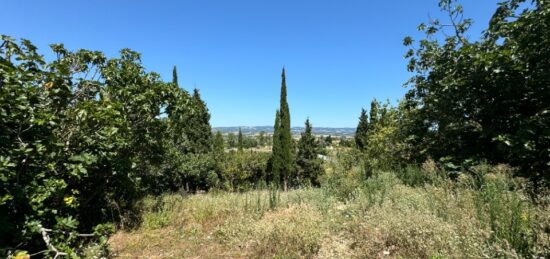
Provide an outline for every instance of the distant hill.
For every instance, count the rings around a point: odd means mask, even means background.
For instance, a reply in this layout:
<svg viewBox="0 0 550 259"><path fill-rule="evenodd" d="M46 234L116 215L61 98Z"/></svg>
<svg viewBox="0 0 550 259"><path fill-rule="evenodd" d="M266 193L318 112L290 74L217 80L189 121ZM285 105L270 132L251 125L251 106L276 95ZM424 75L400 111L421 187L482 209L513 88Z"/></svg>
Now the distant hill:
<svg viewBox="0 0 550 259"><path fill-rule="evenodd" d="M244 135L254 135L258 134L263 131L269 134L273 134L273 126L237 126L233 127L214 127L212 131L219 131L223 134L234 133L238 133L240 127ZM313 127L313 133L317 135L347 136L353 136L355 133L355 128L343 128L321 127ZM304 127L292 127L291 131L293 135L298 135L304 131Z"/></svg>

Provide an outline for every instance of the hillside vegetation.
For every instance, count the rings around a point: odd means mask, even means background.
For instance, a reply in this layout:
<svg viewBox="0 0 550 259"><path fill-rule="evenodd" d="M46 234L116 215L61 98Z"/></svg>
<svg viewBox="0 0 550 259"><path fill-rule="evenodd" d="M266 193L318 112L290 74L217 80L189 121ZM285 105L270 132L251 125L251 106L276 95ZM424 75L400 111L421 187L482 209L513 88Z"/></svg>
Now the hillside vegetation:
<svg viewBox="0 0 550 259"><path fill-rule="evenodd" d="M322 188L307 188L285 192L262 190L239 193L214 192L188 196L169 194L157 197L149 197L142 201L143 221L138 229L119 232L109 239L114 255L122 257L199 258L263 258L267 257L290 258L360 258L369 257L442 258L521 257L527 254L549 256L550 242L547 226L550 222L550 196L539 196L532 202L524 179L512 178L508 166L480 166L475 169L476 177L462 176L456 181L450 179L432 163L427 162L422 169L409 168L401 172L378 172L365 181L359 168L354 166L351 170L345 170L341 164L331 164Z"/></svg>
<svg viewBox="0 0 550 259"><path fill-rule="evenodd" d="M274 112L273 135L246 136L240 128L237 135L211 131L209 108L197 88L189 92L179 85L176 66L169 83L143 66L140 53L124 48L117 57L106 57L101 51L69 50L61 44L51 44L52 60L48 61L29 40L0 36L0 257L17 258L42 257L61 258L128 256L165 257L409 257L413 258L550 257L550 47L550 1L506 0L499 4L486 30L473 41L467 35L471 20L464 17L464 9L454 0L439 0L439 5L447 20L432 20L417 27L425 36L421 40L405 37L407 68L414 76L407 82L408 92L396 105L376 100L364 100L370 107L361 111L353 140L315 135L309 118L299 137L292 134L286 72L282 68L279 106Z"/></svg>

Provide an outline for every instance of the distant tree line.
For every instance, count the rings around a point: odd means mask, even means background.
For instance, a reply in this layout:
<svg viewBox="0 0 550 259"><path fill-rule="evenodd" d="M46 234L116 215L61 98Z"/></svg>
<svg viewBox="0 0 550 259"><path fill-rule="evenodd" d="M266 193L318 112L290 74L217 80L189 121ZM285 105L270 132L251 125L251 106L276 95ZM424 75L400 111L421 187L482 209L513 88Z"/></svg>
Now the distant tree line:
<svg viewBox="0 0 550 259"><path fill-rule="evenodd" d="M264 131L259 132L257 135L246 135L242 133L241 129L239 129L239 133L237 135L232 132L228 133L225 137L225 141L228 148L239 148L239 144L241 143L243 148L256 148L268 146L272 145L272 139L268 137Z"/></svg>

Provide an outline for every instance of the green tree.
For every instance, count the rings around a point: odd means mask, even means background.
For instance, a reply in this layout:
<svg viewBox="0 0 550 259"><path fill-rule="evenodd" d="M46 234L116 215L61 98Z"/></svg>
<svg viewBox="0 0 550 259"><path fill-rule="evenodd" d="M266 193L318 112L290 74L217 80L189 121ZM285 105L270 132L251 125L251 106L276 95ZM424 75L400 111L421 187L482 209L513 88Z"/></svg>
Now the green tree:
<svg viewBox="0 0 550 259"><path fill-rule="evenodd" d="M243 147L248 148L254 148L258 147L259 141L258 143L258 139L254 136L243 136Z"/></svg>
<svg viewBox="0 0 550 259"><path fill-rule="evenodd" d="M399 166L404 159L403 153L404 141L401 137L399 129L400 113L398 108L389 107L389 101L382 105L375 100L371 103L371 107L375 106L376 113L371 112L371 116L376 119L369 124L368 141L365 151L369 168L374 168L386 170L391 170Z"/></svg>
<svg viewBox="0 0 550 259"><path fill-rule="evenodd" d="M281 163L280 150L281 148L279 135L280 121L280 113L277 109L275 117L274 128L272 150L272 155L270 159L270 163L271 175L269 180L274 183L278 185L281 179L280 177L281 173Z"/></svg>
<svg viewBox="0 0 550 259"><path fill-rule="evenodd" d="M301 135L301 137L297 144L298 150L296 161L298 170L297 177L297 184L302 184L318 186L319 184L319 177L322 172L322 161L319 157L320 153L320 147L316 139L312 134L312 127L308 118L305 123L305 131Z"/></svg>
<svg viewBox="0 0 550 259"><path fill-rule="evenodd" d="M243 151L244 143L243 136L241 128L239 128L238 137L238 151L241 152Z"/></svg>
<svg viewBox="0 0 550 259"><path fill-rule="evenodd" d="M375 99L374 98L371 102L369 114L369 124L371 128L376 126L375 125L379 122L380 118L379 107L380 106L379 102Z"/></svg>
<svg viewBox="0 0 550 259"><path fill-rule="evenodd" d="M356 129L355 138L355 142L358 149L363 150L367 147L368 141L368 136L369 124L367 114L365 109L362 109L359 119L359 121L358 125Z"/></svg>
<svg viewBox="0 0 550 259"><path fill-rule="evenodd" d="M211 126L209 122L210 116L208 109L205 102L201 99L200 94L198 89L194 89L191 102L192 103L193 111L187 123L188 129L187 135L190 142L193 153L207 153L211 150L212 132Z"/></svg>
<svg viewBox="0 0 550 259"><path fill-rule="evenodd" d="M288 188L288 182L293 172L294 167L294 160L292 155L293 151L293 147L290 124L290 116L289 107L287 101L287 92L285 70L283 67L281 78L282 77L281 89L280 106L278 114L278 123L276 123L276 134L274 134L274 138L273 169L278 171L275 174L279 175L281 182L280 182L285 190ZM275 148L275 138L277 138L277 148Z"/></svg>
<svg viewBox="0 0 550 259"><path fill-rule="evenodd" d="M352 142L349 140L348 140L346 136L341 136L339 142L339 146L344 147L350 147L352 146Z"/></svg>
<svg viewBox="0 0 550 259"><path fill-rule="evenodd" d="M178 152L184 154L186 154L193 151L192 150L189 133L191 125L187 123L190 121L191 115L193 112L193 107L191 97L187 91L178 86L177 72L174 66L172 84L169 93L166 109L166 113L168 118L167 123L167 132L170 136L170 145L175 149L174 152Z"/></svg>
<svg viewBox="0 0 550 259"><path fill-rule="evenodd" d="M42 235L49 236L53 246L72 257L78 257L81 248L91 241L103 242L111 227L105 224L115 219L122 219L137 200L148 191L152 183L159 182L158 170L167 162L165 154L170 150L170 134L164 134L168 127L167 118L160 118L162 107L175 107L172 96L174 86L162 82L157 73L147 73L141 62L140 54L128 49L120 50L120 57L108 59L100 52L83 50L71 52L61 44L50 45L56 57L51 63L46 63L29 41L23 40L18 45L11 37L1 36L0 52L0 140L2 144L0 151L0 224L0 247L16 247L28 251L55 250L43 244ZM75 240L76 233L96 233L93 237ZM46 251L45 256L56 257L55 251Z"/></svg>
<svg viewBox="0 0 550 259"><path fill-rule="evenodd" d="M544 178L550 179L550 108L550 47L550 4L545 1L534 1L525 7L520 4L528 1L516 0L505 1L499 5L482 37L476 41L469 41L465 35L471 23L471 19L454 19L462 16L463 9L452 0L442 0L439 7L451 18L448 23L435 20L428 24L422 24L418 27L427 36L416 43L408 36L403 43L411 48L406 55L409 59L408 69L416 74L408 81L412 89L406 95L407 107L414 118L408 128L416 150L410 153L450 160L458 163L466 159L485 160L495 163L510 163L521 168L523 172L537 182ZM451 32L440 41L436 34L449 29L445 24L451 24Z"/></svg>
<svg viewBox="0 0 550 259"><path fill-rule="evenodd" d="M267 141L266 140L266 132L264 131L260 131L259 135L258 136L258 142L259 142L258 144L263 147L264 146L265 146Z"/></svg>
<svg viewBox="0 0 550 259"><path fill-rule="evenodd" d="M333 140L331 135L329 134L325 139L325 141L329 147L332 143L333 141Z"/></svg>
<svg viewBox="0 0 550 259"><path fill-rule="evenodd" d="M214 152L219 153L223 153L224 151L224 141L222 133L220 131L216 131L216 134L214 135L213 142L213 148Z"/></svg>
<svg viewBox="0 0 550 259"><path fill-rule="evenodd" d="M162 82L158 74L146 71L141 62L141 54L127 49L121 50L119 57L108 59L101 52L84 50L71 52L61 44L51 44L55 59L48 64L29 41L22 39L20 45L10 37L1 36L0 53L0 187L0 251L5 252L4 247L15 247L28 251L44 251L44 257L58 257L54 249L45 245L43 236L49 236L52 246L71 257L79 257L83 247L88 246L91 241L106 246L106 237L113 229L112 221L122 221L128 218L129 212L143 195L178 189L185 185L206 189L217 185L219 180L215 161L210 153L210 147L200 149L192 145L211 137L208 112L198 93L191 98L186 91L178 87L175 69L173 83ZM205 137L192 133L199 121L203 124L197 128L206 133ZM76 238L78 233L95 233L88 238Z"/></svg>
<svg viewBox="0 0 550 259"><path fill-rule="evenodd" d="M226 190L243 191L249 190L259 186L260 183L264 183L266 179L267 166L269 158L269 154L264 152L228 152L226 158L222 163L221 177L222 185Z"/></svg>
<svg viewBox="0 0 550 259"><path fill-rule="evenodd" d="M232 148L236 148L238 146L238 142L237 137L233 132L231 132L227 134L227 142L229 147Z"/></svg>
<svg viewBox="0 0 550 259"><path fill-rule="evenodd" d="M172 82L174 85L179 87L178 79L177 70L176 66L173 67L172 76Z"/></svg>

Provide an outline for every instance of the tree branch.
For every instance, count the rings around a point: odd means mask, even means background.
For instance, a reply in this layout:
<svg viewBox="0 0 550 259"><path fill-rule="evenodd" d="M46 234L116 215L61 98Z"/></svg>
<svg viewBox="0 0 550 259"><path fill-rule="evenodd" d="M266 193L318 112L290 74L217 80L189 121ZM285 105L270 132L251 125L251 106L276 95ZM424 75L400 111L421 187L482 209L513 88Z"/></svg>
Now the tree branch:
<svg viewBox="0 0 550 259"><path fill-rule="evenodd" d="M51 251L55 252L55 254L54 259L55 259L59 256L67 256L68 254L64 252L60 252L56 247L51 244L50 238L48 234L48 232L54 232L52 231L54 230L45 228L41 225L38 225L39 228L43 239L49 249L50 250L46 250L38 252L32 255L37 255L43 253L47 253L45 252ZM84 237L92 237L96 235L92 234L77 234L77 236ZM64 234L68 234L68 232L63 231L59 231Z"/></svg>
<svg viewBox="0 0 550 259"><path fill-rule="evenodd" d="M40 230L42 235L42 237L48 248L52 251L56 253L54 257L54 259L55 259L59 256L69 255L67 253L58 251L57 248L56 248L51 244L49 236L47 232L52 231L49 229L43 228L40 224L39 226Z"/></svg>

